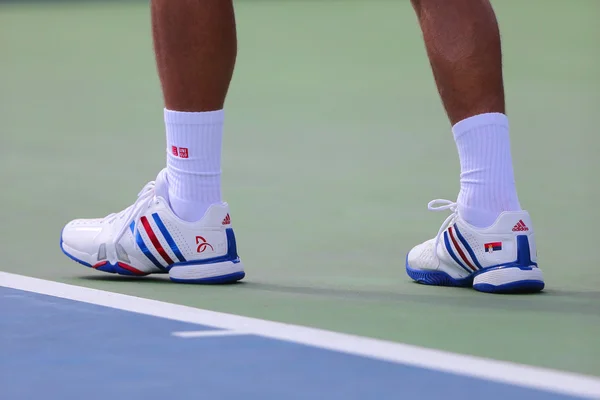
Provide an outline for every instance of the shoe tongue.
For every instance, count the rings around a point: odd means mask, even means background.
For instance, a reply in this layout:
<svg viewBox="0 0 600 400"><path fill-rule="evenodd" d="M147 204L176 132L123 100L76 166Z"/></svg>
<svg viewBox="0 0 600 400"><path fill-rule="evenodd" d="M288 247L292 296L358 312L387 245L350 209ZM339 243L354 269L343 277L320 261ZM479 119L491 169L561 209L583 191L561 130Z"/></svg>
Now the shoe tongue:
<svg viewBox="0 0 600 400"><path fill-rule="evenodd" d="M155 183L155 196L164 198L170 204L168 190L169 186L167 176L167 172L166 168L161 170L156 178Z"/></svg>

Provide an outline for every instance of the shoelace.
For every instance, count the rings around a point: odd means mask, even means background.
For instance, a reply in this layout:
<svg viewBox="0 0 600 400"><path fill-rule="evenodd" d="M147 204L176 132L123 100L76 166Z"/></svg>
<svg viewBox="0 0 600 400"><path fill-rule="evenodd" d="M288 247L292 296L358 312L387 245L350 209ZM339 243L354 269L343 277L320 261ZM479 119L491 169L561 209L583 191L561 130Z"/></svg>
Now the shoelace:
<svg viewBox="0 0 600 400"><path fill-rule="evenodd" d="M450 210L451 213L442 224L436 236L434 251L435 258L437 258L437 250L440 239L442 234L446 229L449 226L453 223L457 216L457 204L458 203L443 199L436 199L428 202L428 210L436 212Z"/></svg>
<svg viewBox="0 0 600 400"><path fill-rule="evenodd" d="M138 194L138 197L134 204L120 212L111 214L102 219L112 224L117 219L125 219L125 221L113 239L113 245L116 245L129 228L130 224L134 221L136 221L134 227L134 233L136 231L138 222L137 221L138 217L147 209L154 197L155 191L154 192L155 185L155 181L149 181Z"/></svg>

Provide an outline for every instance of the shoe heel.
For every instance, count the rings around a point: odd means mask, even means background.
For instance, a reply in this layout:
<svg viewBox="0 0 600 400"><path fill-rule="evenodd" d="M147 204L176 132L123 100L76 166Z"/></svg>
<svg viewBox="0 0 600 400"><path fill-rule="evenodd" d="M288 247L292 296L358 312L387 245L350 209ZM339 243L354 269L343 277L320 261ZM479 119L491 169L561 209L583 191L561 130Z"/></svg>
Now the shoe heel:
<svg viewBox="0 0 600 400"><path fill-rule="evenodd" d="M213 284L223 284L236 282L244 278L245 274L242 263L238 259L236 262L228 261L216 263L200 264L174 265L169 272L169 277L171 281L178 283Z"/></svg>
<svg viewBox="0 0 600 400"><path fill-rule="evenodd" d="M516 293L533 293L541 291L545 286L542 272L531 259L530 246L528 235L520 235L516 237L517 243L517 259L514 263L490 268L481 272L474 277L473 284L473 288L481 292L505 294Z"/></svg>
<svg viewBox="0 0 600 400"><path fill-rule="evenodd" d="M237 246L233 229L229 228L226 231L228 246L228 250L226 255L215 258L193 261L189 261L173 264L169 270L169 276L171 281L179 283L216 284L232 283L240 280L244 278L245 274L243 266L237 253Z"/></svg>
<svg viewBox="0 0 600 400"><path fill-rule="evenodd" d="M497 268L482 272L475 277L473 281L473 288L478 291L482 292L503 294L520 293L534 293L543 290L545 285L542 272L540 269L535 266L527 267L508 266Z"/></svg>

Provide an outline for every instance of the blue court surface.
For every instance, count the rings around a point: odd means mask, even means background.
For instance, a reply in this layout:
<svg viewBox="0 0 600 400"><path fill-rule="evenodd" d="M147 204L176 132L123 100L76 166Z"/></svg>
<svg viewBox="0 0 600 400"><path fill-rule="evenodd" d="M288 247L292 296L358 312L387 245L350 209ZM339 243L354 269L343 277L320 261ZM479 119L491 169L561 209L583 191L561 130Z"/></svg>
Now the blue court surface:
<svg viewBox="0 0 600 400"><path fill-rule="evenodd" d="M596 398L600 395L600 382L594 378L443 352L314 329L201 310L167 303L3 273L0 274L0 399L175 399L486 399L541 399Z"/></svg>

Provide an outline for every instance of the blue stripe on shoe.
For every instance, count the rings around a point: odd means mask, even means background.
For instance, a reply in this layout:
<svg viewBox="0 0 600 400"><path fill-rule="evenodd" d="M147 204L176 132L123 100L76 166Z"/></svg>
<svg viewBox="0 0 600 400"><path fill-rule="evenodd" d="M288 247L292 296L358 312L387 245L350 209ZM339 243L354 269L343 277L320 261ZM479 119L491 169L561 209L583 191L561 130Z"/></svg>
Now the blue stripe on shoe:
<svg viewBox="0 0 600 400"><path fill-rule="evenodd" d="M469 274L473 273L473 271L465 266L458 258L453 251L448 238L448 231L444 231L444 242L447 250L450 255L455 262L468 272L469 272ZM437 249L434 250L437 251Z"/></svg>
<svg viewBox="0 0 600 400"><path fill-rule="evenodd" d="M162 221L157 213L153 213L152 216L156 224L173 252L179 260L181 262L185 262L186 260L182 253L180 251L176 243L170 234Z"/></svg>
<svg viewBox="0 0 600 400"><path fill-rule="evenodd" d="M458 238L469 254L474 262L478 269L482 269L481 265L478 261L471 247L461 234L457 226L457 224L454 224L454 228Z"/></svg>
<svg viewBox="0 0 600 400"><path fill-rule="evenodd" d="M163 271L167 271L163 266L153 255L146 245L138 229L134 234L135 221L130 224L130 229L132 233L135 237L136 243L140 249L144 254L155 266Z"/></svg>

